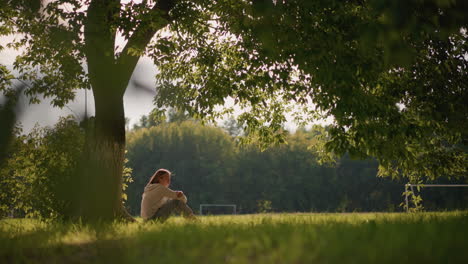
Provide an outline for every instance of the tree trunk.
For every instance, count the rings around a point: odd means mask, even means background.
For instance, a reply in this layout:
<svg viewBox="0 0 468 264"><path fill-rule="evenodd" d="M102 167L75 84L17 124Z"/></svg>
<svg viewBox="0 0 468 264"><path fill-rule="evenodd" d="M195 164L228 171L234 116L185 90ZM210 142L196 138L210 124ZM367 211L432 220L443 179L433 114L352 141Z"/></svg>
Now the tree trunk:
<svg viewBox="0 0 468 264"><path fill-rule="evenodd" d="M123 105L123 95L129 79L123 80L121 75L116 71L114 55L115 31L111 26L120 9L119 1L113 0L102 0L98 1L91 1L88 8L87 19L85 23L85 47L90 82L95 100L95 115L94 122L89 122L83 163L80 192L77 196L78 200L78 216L86 220L112 220L122 212L122 176L125 146L125 119Z"/></svg>
<svg viewBox="0 0 468 264"><path fill-rule="evenodd" d="M143 23L133 32L121 54L117 58L114 52L117 25L121 7L120 0L94 0L90 1L84 26L85 50L90 83L94 94L96 112L93 127L88 130L87 142L84 161L84 175L77 178L81 179L78 197L79 216L91 220L109 220L121 217L135 221L122 206L122 177L125 146L125 118L123 104L123 96L134 69L140 57L132 54L131 49L144 50L156 32L168 24L171 19L168 14L175 4L174 0L157 1L150 11L160 15L161 19L157 25L149 26Z"/></svg>
<svg viewBox="0 0 468 264"><path fill-rule="evenodd" d="M84 154L81 187L78 196L78 216L87 221L106 221L121 218L132 221L135 221L126 211L123 206L122 199L122 176L125 151L125 119L123 101L123 94L115 91L120 91L122 86L126 86L126 83L107 76L100 76L93 82L93 90L96 111L94 120L90 121L87 133L86 145Z"/></svg>
<svg viewBox="0 0 468 264"><path fill-rule="evenodd" d="M119 214L122 206L122 176L125 145L125 121L122 96L116 95L99 93L98 89L93 89L95 100L96 113L94 122L88 142L88 151L89 164L86 176L88 182L87 191L83 208L83 216L92 219L112 219Z"/></svg>

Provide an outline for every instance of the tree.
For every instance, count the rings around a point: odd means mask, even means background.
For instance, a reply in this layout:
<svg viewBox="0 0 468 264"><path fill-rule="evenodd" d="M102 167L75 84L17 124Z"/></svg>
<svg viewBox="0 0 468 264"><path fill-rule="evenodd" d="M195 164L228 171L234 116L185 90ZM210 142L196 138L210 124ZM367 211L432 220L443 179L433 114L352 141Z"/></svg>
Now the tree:
<svg viewBox="0 0 468 264"><path fill-rule="evenodd" d="M424 101L425 91L432 90L433 78L426 81L423 91L414 95L403 89L401 75L418 77L413 67L431 68L448 64L452 75L443 90L434 96L434 101L447 94L454 93L460 98L466 98L466 61L463 56L467 46L460 29L467 24L463 12L464 2L433 1L413 4L400 1L396 6L386 1L285 1L263 0L250 1L166 0L122 3L118 0L92 0L20 1L2 0L2 29L7 27L9 32L18 32L21 37L11 46L23 48L24 54L16 59L15 67L22 74L18 77L31 83L26 92L35 102L37 93L53 98L52 103L60 107L73 98L75 88L90 88L94 93L96 114L94 126L85 151L90 163L82 177L84 198L79 214L89 218L112 218L121 212L121 187L125 142L125 120L122 98L138 59L143 55L150 56L159 68L157 79L159 89L156 100L158 107L173 106L196 117L214 118L227 112L218 108L228 96L247 111L238 117L248 135L261 137L266 144L284 141L282 126L286 119L284 113L293 104L303 107L307 117L333 116L336 122L330 130L328 149L340 153L348 150L353 156L376 155L387 171L410 171L406 176L416 175L413 169L428 162L432 154L439 154L429 162L434 164L443 156L448 163L447 171L455 175L466 171L466 153L458 151L457 144L466 134L458 129L451 131L445 122L454 112L448 111L437 120L407 102ZM434 40L440 40L444 51L450 53L426 67L423 62L434 49ZM465 107L451 100L449 109L462 107L462 116L466 117ZM119 34L126 40L125 47L117 47L116 39ZM401 21L397 19L399 5L406 8ZM440 175L430 165L421 172L433 172L431 176ZM420 149L424 150L422 157L418 154ZM459 122L467 118L454 118Z"/></svg>
<svg viewBox="0 0 468 264"><path fill-rule="evenodd" d="M191 119L188 114L175 108L169 108L168 110L155 108L147 115L142 115L140 118L139 123L134 125L133 130L137 130L141 128L148 128L166 123L167 122L169 123L176 122L180 123Z"/></svg>
<svg viewBox="0 0 468 264"><path fill-rule="evenodd" d="M178 123L185 121L190 120L190 116L185 112L175 108L170 108L167 113L168 117L168 122L180 122Z"/></svg>
<svg viewBox="0 0 468 264"><path fill-rule="evenodd" d="M142 128L147 128L161 124L165 122L166 120L166 115L164 110L160 110L155 108L147 115L142 115L139 121L139 124L135 124L133 128L134 130Z"/></svg>

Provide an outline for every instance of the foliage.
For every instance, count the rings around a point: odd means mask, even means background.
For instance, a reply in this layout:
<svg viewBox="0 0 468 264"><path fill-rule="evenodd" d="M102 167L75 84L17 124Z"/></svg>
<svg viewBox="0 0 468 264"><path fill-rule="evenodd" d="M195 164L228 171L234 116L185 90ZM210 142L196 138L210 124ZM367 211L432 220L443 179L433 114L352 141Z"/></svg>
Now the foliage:
<svg viewBox="0 0 468 264"><path fill-rule="evenodd" d="M314 263L407 263L464 263L468 255L464 247L468 241L466 223L468 216L466 211L459 212L403 214L362 213L350 214L261 214L255 215L199 217L200 221L187 223L184 219L172 218L163 225L156 223L135 223L129 224L115 223L97 227L75 224L55 222L47 223L21 219L9 219L0 221L0 262L38 263L49 262L66 263L70 262L85 263L155 263L155 258L164 263Z"/></svg>
<svg viewBox="0 0 468 264"><path fill-rule="evenodd" d="M412 213L416 212L420 212L423 211L424 208L422 204L422 199L421 195L416 194L413 190L408 190L404 192L403 195L408 196L409 202L412 204L401 203L400 206L401 206L408 212L412 212Z"/></svg>
<svg viewBox="0 0 468 264"><path fill-rule="evenodd" d="M128 187L133 181L132 175L133 169L126 166L125 166L128 162L128 161L127 157L124 161L124 167L122 175L122 201L125 205L125 203L128 199L127 190Z"/></svg>
<svg viewBox="0 0 468 264"><path fill-rule="evenodd" d="M73 185L67 184L73 176L83 148L84 138L83 133L77 123L69 117L61 119L53 128L41 128L37 126L27 135L23 135L21 130L17 129L14 142L10 148L10 154L2 170L2 190L9 190L2 193L2 216L13 211L15 215L22 215L29 217L54 218L68 211L67 202L60 194L73 191Z"/></svg>
<svg viewBox="0 0 468 264"><path fill-rule="evenodd" d="M328 131L326 150L341 155L347 152L357 158L376 157L380 163L380 176L433 179L444 176L459 177L466 175L468 156L462 145L466 143L467 98L466 19L462 12L467 5L462 1L432 1L421 3L378 1L265 1L241 2L219 1L207 6L211 16L208 20L201 13L195 24L191 19L171 24L171 30L179 33L160 38L149 49L156 65L160 70L157 75L160 91L156 99L159 106L176 104L191 113L205 116L223 114L214 106L223 104L226 97L232 97L245 111L238 119L246 126L248 134L268 143L284 141L285 134L281 127L285 121L284 114L293 105L308 120L318 116L333 117L334 121Z"/></svg>
<svg viewBox="0 0 468 264"><path fill-rule="evenodd" d="M166 120L166 111L162 110L158 110L156 108L152 110L150 114L146 115L142 115L139 121L139 123L134 125L133 129L135 130L141 128L147 128L161 124L165 122Z"/></svg>
<svg viewBox="0 0 468 264"><path fill-rule="evenodd" d="M10 43L6 46L13 48L22 48L24 52L14 61L14 67L20 74L15 77L30 83L25 92L30 98L30 102L38 102L38 94L52 98L52 105L62 107L69 101L74 99L76 89L88 88L87 75L81 65L84 59L83 46L81 42L82 33L80 23L84 17L84 12L66 13L62 5L67 2L75 10L79 9L81 4L76 1L58 1L45 5L43 9L40 9L42 1L3 1L2 12L8 12L9 16L2 20L2 24L12 32L21 33L21 37ZM11 85L1 90L12 89ZM60 20L68 22L61 24Z"/></svg>
<svg viewBox="0 0 468 264"><path fill-rule="evenodd" d="M260 200L258 201L257 202L257 207L258 207L257 211L260 213L267 213L272 211L272 205L271 201L267 200Z"/></svg>
<svg viewBox="0 0 468 264"><path fill-rule="evenodd" d="M16 127L14 139L8 150L8 156L4 165L0 170L0 182L2 191L0 195L0 212L2 217L12 213L16 216L36 217L45 219L56 218L66 218L69 214L71 199L69 194L76 191L76 182L75 178L80 169L85 139L83 128L70 116L62 119L52 128L36 126L29 134L24 135L20 127ZM126 200L125 190L132 181L131 169L125 166L123 174L123 186L124 196L122 201Z"/></svg>

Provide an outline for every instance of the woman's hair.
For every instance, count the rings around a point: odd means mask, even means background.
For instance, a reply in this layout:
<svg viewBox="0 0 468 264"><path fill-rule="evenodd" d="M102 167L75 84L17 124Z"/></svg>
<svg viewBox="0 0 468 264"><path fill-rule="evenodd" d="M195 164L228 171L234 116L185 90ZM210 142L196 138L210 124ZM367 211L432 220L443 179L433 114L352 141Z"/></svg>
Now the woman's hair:
<svg viewBox="0 0 468 264"><path fill-rule="evenodd" d="M158 169L152 176L149 181L148 184L160 183L159 182L159 181L162 177L166 175L166 174L170 176L171 174L171 172L169 170L165 169Z"/></svg>

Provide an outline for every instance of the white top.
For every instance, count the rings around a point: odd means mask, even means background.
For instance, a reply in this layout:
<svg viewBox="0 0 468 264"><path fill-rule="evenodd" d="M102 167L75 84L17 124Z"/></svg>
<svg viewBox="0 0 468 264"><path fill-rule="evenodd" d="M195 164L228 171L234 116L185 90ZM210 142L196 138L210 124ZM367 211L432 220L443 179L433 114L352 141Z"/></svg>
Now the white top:
<svg viewBox="0 0 468 264"><path fill-rule="evenodd" d="M162 207L165 203L171 199L177 199L183 201L185 204L188 200L184 194L181 198L177 197L177 192L170 189L158 183L154 184L149 184L145 187L144 192L142 196L141 209L141 217L146 220L154 215L158 209Z"/></svg>

